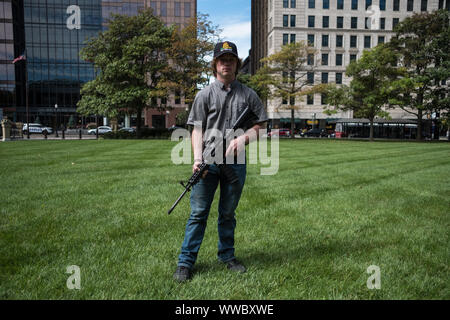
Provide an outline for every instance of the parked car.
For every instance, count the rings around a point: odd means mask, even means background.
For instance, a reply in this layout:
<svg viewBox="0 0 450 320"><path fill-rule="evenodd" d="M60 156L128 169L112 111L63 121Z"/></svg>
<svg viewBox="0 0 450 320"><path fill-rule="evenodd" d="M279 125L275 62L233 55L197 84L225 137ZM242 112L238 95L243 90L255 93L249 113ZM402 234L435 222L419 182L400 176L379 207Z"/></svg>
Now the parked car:
<svg viewBox="0 0 450 320"><path fill-rule="evenodd" d="M111 127L107 126L99 126L98 129L98 133L100 134L104 134L108 132L112 132L112 131ZM88 130L88 134L91 135L95 135L97 129L96 128Z"/></svg>
<svg viewBox="0 0 450 320"><path fill-rule="evenodd" d="M136 131L136 129L131 127L124 127L118 130L121 131L125 131L131 133L135 133Z"/></svg>
<svg viewBox="0 0 450 320"><path fill-rule="evenodd" d="M51 134L53 133L53 129L49 127L47 127L41 124L37 123L30 123L29 126L30 127L29 132L30 134L34 133L45 134ZM27 124L24 124L22 129L24 134L27 134L28 130Z"/></svg>
<svg viewBox="0 0 450 320"><path fill-rule="evenodd" d="M325 129L313 128L315 129L311 129L304 133L302 133L302 136L305 137L328 137L328 134L326 130Z"/></svg>
<svg viewBox="0 0 450 320"><path fill-rule="evenodd" d="M274 136L285 137L290 137L290 129L286 129L282 128L283 129L278 129L278 133L277 133L274 131L270 131L267 136L270 137Z"/></svg>

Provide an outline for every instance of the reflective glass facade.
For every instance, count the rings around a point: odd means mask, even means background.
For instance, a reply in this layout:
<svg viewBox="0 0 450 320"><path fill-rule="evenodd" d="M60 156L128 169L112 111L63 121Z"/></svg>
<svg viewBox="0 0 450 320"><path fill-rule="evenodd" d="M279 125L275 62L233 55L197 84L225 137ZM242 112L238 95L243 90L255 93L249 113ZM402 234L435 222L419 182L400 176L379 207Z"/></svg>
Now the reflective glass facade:
<svg viewBox="0 0 450 320"><path fill-rule="evenodd" d="M53 123L57 104L59 117L65 122L73 114L80 123L76 111L76 105L80 98L80 90L83 84L93 79L95 76L92 64L80 58L79 53L88 39L97 36L99 32L106 29L111 14L137 15L140 10L151 6L167 25L174 24L184 26L191 17L195 17L196 7L196 0L170 0L156 1L134 0L0 0L0 109L13 121L26 121L26 83L28 83L30 123L38 117L42 123L49 125ZM27 61L19 61L13 65L12 61L24 53Z"/></svg>
<svg viewBox="0 0 450 320"><path fill-rule="evenodd" d="M13 6L11 2L0 2L0 108L14 107L16 103L15 92L15 71L14 66L11 62L14 58L14 36L13 31L14 27L13 20Z"/></svg>
<svg viewBox="0 0 450 320"><path fill-rule="evenodd" d="M101 28L101 0L24 0L24 9L25 31L30 107L39 108L39 112L53 112L56 103L62 112L74 112L79 99L80 85L94 78L94 70L92 65L79 57L79 53L85 41L90 38L97 36Z"/></svg>

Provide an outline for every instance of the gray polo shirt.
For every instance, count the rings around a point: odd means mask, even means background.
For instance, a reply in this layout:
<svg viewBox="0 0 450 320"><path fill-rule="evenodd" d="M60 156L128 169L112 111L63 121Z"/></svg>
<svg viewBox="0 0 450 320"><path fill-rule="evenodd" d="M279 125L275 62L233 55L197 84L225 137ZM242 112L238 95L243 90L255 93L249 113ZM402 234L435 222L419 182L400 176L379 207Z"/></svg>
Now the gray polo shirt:
<svg viewBox="0 0 450 320"><path fill-rule="evenodd" d="M198 92L196 96L188 119L187 124L192 126L201 123L203 131L207 130L204 137L205 147L209 144L212 137L210 129L216 129L220 131L224 137L226 133L226 129L231 129L236 120L245 108L249 106L253 112L257 117L253 124L267 121L268 118L261 100L255 92L255 91L242 84L236 80L230 84L230 90L227 90L222 82L216 81Z"/></svg>

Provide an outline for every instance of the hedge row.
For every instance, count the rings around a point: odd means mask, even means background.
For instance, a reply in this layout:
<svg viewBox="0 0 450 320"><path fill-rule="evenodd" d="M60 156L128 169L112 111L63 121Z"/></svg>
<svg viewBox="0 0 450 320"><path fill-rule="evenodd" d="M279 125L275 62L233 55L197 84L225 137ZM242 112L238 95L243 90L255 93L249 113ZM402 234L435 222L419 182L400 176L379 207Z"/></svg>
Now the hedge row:
<svg viewBox="0 0 450 320"><path fill-rule="evenodd" d="M170 137L172 132L165 128L160 129L148 128L141 128L141 138L157 138L166 139ZM109 132L104 134L103 137L106 139L136 139L137 137L137 133L133 133L125 131L119 131L115 132Z"/></svg>

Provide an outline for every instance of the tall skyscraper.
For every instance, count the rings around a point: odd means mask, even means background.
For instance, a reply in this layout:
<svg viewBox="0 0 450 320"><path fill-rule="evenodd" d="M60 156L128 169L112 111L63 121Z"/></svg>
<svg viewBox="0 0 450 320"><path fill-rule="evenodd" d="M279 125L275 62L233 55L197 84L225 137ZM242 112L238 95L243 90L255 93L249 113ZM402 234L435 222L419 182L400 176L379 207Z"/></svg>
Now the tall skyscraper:
<svg viewBox="0 0 450 320"><path fill-rule="evenodd" d="M273 54L280 49L283 44L301 41L306 41L318 51L314 60L314 72L308 76L314 84L325 83L348 84L351 79L345 76L345 70L350 61L361 57L363 50L369 49L380 43L388 42L393 35L393 27L409 15L426 11L430 12L442 8L449 8L449 1L430 0L278 0L269 0L265 1L252 1L252 12L258 13L257 17L252 18L252 25L261 29L260 25L267 25L267 33L258 33L252 34L252 53L265 50L258 47L262 41L258 41L256 37L266 34L267 38L267 55ZM353 118L352 112L341 112L331 117L323 113L323 100L321 94L316 94L301 101L295 101L301 107L295 111L296 122L298 127L304 127L314 119L321 128L325 128L329 121L339 118ZM290 110L279 108L284 102L280 100L268 100L267 111L273 127L289 126L290 120ZM395 109L389 111L393 119L404 119L412 117L403 111ZM268 8L266 12L261 12L264 7ZM253 60L252 65L258 63Z"/></svg>

